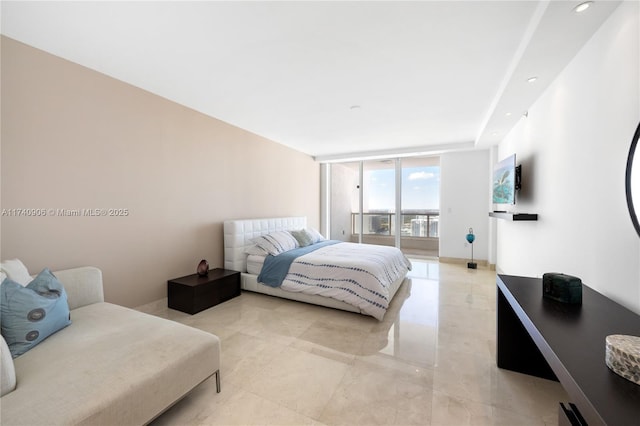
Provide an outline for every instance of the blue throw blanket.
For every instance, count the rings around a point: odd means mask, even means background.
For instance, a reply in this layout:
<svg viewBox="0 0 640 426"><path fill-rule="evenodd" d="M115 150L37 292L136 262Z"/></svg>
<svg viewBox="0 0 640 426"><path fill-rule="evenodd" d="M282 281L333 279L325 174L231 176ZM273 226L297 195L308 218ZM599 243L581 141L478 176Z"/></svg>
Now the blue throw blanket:
<svg viewBox="0 0 640 426"><path fill-rule="evenodd" d="M262 283L271 287L279 287L282 283L288 273L290 267L294 260L299 257L312 252L320 248L330 245L336 244L340 242L335 240L326 240L309 246L297 248L280 254L276 256L268 255L265 259L260 275L258 277L258 282Z"/></svg>

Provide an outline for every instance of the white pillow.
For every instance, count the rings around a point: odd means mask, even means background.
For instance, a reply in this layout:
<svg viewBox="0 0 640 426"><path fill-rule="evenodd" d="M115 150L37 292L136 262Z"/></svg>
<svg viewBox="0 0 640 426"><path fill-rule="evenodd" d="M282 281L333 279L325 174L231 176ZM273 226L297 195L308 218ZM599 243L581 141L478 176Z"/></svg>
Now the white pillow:
<svg viewBox="0 0 640 426"><path fill-rule="evenodd" d="M252 239L251 241L271 255L275 256L279 254L293 249L299 247L297 240L288 232L284 231L277 231Z"/></svg>
<svg viewBox="0 0 640 426"><path fill-rule="evenodd" d="M16 386L16 378L15 369L12 356L6 342L0 335L0 397L14 390Z"/></svg>
<svg viewBox="0 0 640 426"><path fill-rule="evenodd" d="M249 246L245 249L245 253L250 255L265 256L269 254L269 253L260 247L254 244L254 245Z"/></svg>
<svg viewBox="0 0 640 426"><path fill-rule="evenodd" d="M4 272L0 271L0 285L7 277L7 276Z"/></svg>
<svg viewBox="0 0 640 426"><path fill-rule="evenodd" d="M0 271L6 274L7 277L25 287L32 279L25 265L18 259L13 259L11 260L7 260L0 263Z"/></svg>
<svg viewBox="0 0 640 426"><path fill-rule="evenodd" d="M326 240L316 229L312 228L308 228L306 229L312 237L313 241L313 243L321 242Z"/></svg>

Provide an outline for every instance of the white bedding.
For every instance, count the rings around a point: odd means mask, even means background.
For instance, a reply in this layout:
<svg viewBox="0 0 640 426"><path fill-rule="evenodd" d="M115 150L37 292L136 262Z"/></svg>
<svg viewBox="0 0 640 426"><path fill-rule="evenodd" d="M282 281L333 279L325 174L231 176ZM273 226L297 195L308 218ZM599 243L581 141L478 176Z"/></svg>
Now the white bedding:
<svg viewBox="0 0 640 426"><path fill-rule="evenodd" d="M261 293L283 298L349 311L375 316L380 320L384 314L380 308L373 311L367 307L367 312L363 309L343 301L350 298L339 295L327 295L331 292L329 288L316 289L307 289L303 292L293 284L291 286L285 285L292 290L286 290L282 287L272 287L258 283L257 278L262 268L263 258L247 256L246 250L254 244L253 239L262 235L266 235L275 231L290 230L299 230L307 227L306 217L284 217L280 218L228 220L224 222L224 245L225 269L241 271L241 285L243 290ZM402 274L402 271L395 280L386 290L380 293L388 293L388 298L382 305L387 305L404 281L409 267L408 265ZM374 246L357 245L361 248L372 247ZM396 250L401 255L400 251L394 248L386 247L387 249ZM406 264L410 265L405 257Z"/></svg>
<svg viewBox="0 0 640 426"><path fill-rule="evenodd" d="M266 256L252 255L248 255L247 260L247 272L255 275L259 275L264 263Z"/></svg>
<svg viewBox="0 0 640 426"><path fill-rule="evenodd" d="M345 302L374 317L381 321L392 297L391 287L393 283L400 278L405 276L411 267L410 261L404 256L400 250L394 247L360 244L342 242L337 244L325 246L294 260L280 288L287 291L328 297Z"/></svg>

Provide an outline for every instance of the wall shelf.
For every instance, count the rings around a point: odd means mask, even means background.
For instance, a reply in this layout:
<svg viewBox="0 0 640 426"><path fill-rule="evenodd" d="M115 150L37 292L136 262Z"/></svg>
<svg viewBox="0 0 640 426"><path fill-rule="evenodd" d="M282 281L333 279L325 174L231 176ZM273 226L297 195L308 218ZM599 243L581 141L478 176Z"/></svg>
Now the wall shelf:
<svg viewBox="0 0 640 426"><path fill-rule="evenodd" d="M538 221L538 214L520 213L498 212L489 212L489 216L495 218L502 219L510 221Z"/></svg>

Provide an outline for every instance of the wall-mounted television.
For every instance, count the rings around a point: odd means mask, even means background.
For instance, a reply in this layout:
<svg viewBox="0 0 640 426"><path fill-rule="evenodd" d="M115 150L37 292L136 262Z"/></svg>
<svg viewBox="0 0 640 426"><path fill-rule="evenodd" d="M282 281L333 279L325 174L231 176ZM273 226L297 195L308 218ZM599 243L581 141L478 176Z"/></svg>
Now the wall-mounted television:
<svg viewBox="0 0 640 426"><path fill-rule="evenodd" d="M492 200L494 204L503 204L512 205L516 203L516 191L520 189L520 166L516 166L516 156L514 154L499 162L494 166L493 173L493 178L492 185L493 189L492 194Z"/></svg>

